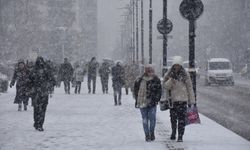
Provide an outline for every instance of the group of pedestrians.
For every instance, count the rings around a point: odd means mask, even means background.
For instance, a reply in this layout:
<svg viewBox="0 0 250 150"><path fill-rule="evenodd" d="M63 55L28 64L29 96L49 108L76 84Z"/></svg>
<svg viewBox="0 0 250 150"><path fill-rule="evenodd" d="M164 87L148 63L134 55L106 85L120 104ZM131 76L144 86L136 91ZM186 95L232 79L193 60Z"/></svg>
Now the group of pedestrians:
<svg viewBox="0 0 250 150"><path fill-rule="evenodd" d="M114 101L114 106L121 105L122 89L123 87L128 88L130 87L133 93L133 97L135 98L135 107L140 109L145 137L146 142L155 141L155 129L156 123L157 103L162 99L162 93L167 93L163 97L171 97L172 105L170 109L170 117L172 133L170 139L175 140L177 134L177 141L182 143L185 130L185 120L187 107L191 107L192 104L196 105L192 84L189 73L182 66L182 57L174 57L173 63L172 67L165 73L162 82L156 74L152 65L145 66L143 74L139 76L134 72L138 72L139 68L132 65L131 67L123 66L118 60L112 68L107 62L103 62L100 67L94 56L87 65L82 66L78 64L73 68L66 57L60 66L57 74L50 61L45 62L42 57L38 57L35 64L30 63L26 64L23 60L19 61L15 70L10 86L11 88L16 82L16 96L14 102L18 104L18 111L21 111L23 103L24 110L27 110L28 101L31 97L34 110L34 128L39 131L44 131L43 126L46 110L48 103L49 95L53 93L54 87L60 79L64 84L65 93L70 95L70 82L75 81L75 93L80 95L81 88L81 84L86 73L88 77L88 93L96 94L96 81L97 73L99 73L102 85L102 92L107 95L108 91L108 87L109 75L112 74L112 82ZM132 76L126 77L129 71ZM92 83L92 89L91 86L91 81Z"/></svg>

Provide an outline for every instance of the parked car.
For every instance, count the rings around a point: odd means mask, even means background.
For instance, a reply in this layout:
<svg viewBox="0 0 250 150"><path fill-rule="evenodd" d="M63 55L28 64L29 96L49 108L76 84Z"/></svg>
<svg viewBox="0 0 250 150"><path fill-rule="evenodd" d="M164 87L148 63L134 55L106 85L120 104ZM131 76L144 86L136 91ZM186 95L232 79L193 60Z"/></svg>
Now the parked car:
<svg viewBox="0 0 250 150"><path fill-rule="evenodd" d="M196 60L195 62L195 66L196 74L196 78L199 79L200 77L199 67L197 67L198 64ZM189 61L184 61L183 64L184 69L188 72L189 68Z"/></svg>
<svg viewBox="0 0 250 150"><path fill-rule="evenodd" d="M213 84L223 84L234 85L234 80L232 66L231 61L225 58L213 58L211 59L207 61L205 71L206 71L205 78L205 85L211 86L209 85Z"/></svg>
<svg viewBox="0 0 250 150"><path fill-rule="evenodd" d="M7 75L0 73L0 92L7 92L8 88L8 79Z"/></svg>

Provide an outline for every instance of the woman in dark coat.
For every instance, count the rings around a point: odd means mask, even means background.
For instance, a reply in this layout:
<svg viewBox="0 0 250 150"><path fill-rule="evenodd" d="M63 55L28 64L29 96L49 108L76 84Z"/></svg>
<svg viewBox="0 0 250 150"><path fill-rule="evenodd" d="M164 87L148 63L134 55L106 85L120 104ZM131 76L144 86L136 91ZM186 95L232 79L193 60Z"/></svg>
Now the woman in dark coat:
<svg viewBox="0 0 250 150"><path fill-rule="evenodd" d="M51 71L47 66L42 57L38 57L36 61L35 66L30 76L32 90L33 90L34 97L35 97L33 102L34 112L34 128L39 131L44 131L43 126L44 121L45 117L46 110L48 103L49 96L50 92L51 86L55 86L56 82L53 75Z"/></svg>
<svg viewBox="0 0 250 150"><path fill-rule="evenodd" d="M146 66L144 72L144 74L135 81L134 88L135 99L136 101L135 106L136 108L140 108L141 113L143 122L143 127L145 134L145 140L148 142L153 141L155 140L155 136L154 132L156 123L156 121L157 103L160 101L162 90L161 82L159 78L155 75L154 70L151 66Z"/></svg>
<svg viewBox="0 0 250 150"><path fill-rule="evenodd" d="M29 70L27 69L25 64L23 60L19 60L18 65L17 63L17 68L15 69L14 74L12 80L10 84L10 88L15 85L15 81L16 83L16 96L14 102L16 104L18 104L18 111L21 111L22 109L22 104L23 102L25 112L27 110L28 100L29 99L28 92L29 73Z"/></svg>

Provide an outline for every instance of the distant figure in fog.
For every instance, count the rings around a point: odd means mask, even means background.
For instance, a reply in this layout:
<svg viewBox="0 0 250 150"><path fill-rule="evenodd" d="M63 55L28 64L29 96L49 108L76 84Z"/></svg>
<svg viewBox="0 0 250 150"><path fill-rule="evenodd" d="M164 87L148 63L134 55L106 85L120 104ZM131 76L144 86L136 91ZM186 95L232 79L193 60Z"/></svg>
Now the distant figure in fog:
<svg viewBox="0 0 250 150"><path fill-rule="evenodd" d="M34 113L34 128L39 131L44 131L43 126L45 118L46 109L48 104L48 102L51 86L55 86L56 85L56 81L50 69L48 69L48 67L43 58L42 57L38 57L36 61L35 66L33 70L30 75L30 86L32 89L34 97L35 97L33 101Z"/></svg>
<svg viewBox="0 0 250 150"><path fill-rule="evenodd" d="M135 101L136 99L135 107L140 109L141 114L143 122L143 127L145 135L145 141L147 142L154 141L155 139L155 131L156 119L157 105L161 98L162 89L161 82L161 81L157 75L155 75L153 67L149 65L144 68L144 74L135 81L134 87Z"/></svg>
<svg viewBox="0 0 250 150"><path fill-rule="evenodd" d="M93 90L92 93L95 94L96 88L96 84L97 70L99 66L98 62L97 62L95 57L92 57L91 61L88 63L88 92L90 95L91 91L91 82L92 80L92 85L93 87L92 86Z"/></svg>
<svg viewBox="0 0 250 150"><path fill-rule="evenodd" d="M107 62L103 62L99 70L99 73L101 81L103 94L106 94L104 93L108 94L108 87L109 75L111 71L109 67L109 64Z"/></svg>
<svg viewBox="0 0 250 150"><path fill-rule="evenodd" d="M65 63L61 64L59 71L59 74L61 81L64 81L64 86L65 92L66 94L70 94L70 83L72 80L73 76L73 72L74 70L71 64L69 63L67 58L64 58L64 62Z"/></svg>
<svg viewBox="0 0 250 150"><path fill-rule="evenodd" d="M19 60L17 66L18 67L14 70L14 74L10 84L10 88L16 84L16 96L14 102L16 104L18 104L18 111L21 111L22 109L22 103L26 112L29 98L29 90L28 86L29 82L29 71L26 66L24 62L24 60Z"/></svg>
<svg viewBox="0 0 250 150"><path fill-rule="evenodd" d="M121 62L117 62L115 66L113 67L111 72L112 74L112 84L114 92L114 103L115 107L117 105L121 105L122 90L122 86L125 84L124 77L124 69L121 65Z"/></svg>
<svg viewBox="0 0 250 150"><path fill-rule="evenodd" d="M86 73L84 69L79 66L81 65L77 64L75 69L74 72L73 79L75 82L75 94L80 94L81 88L81 83L82 83L84 78L84 74Z"/></svg>

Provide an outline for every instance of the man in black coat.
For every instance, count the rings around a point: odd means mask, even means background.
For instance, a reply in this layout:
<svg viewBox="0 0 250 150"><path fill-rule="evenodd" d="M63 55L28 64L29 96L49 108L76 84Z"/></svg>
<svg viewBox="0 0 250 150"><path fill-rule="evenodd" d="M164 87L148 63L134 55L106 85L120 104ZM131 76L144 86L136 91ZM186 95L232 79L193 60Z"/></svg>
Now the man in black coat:
<svg viewBox="0 0 250 150"><path fill-rule="evenodd" d="M112 68L112 82L113 82L112 84L114 92L114 101L115 105L121 105L122 88L122 87L125 83L124 78L124 68L122 67L120 62L118 62L115 64L117 65Z"/></svg>
<svg viewBox="0 0 250 150"><path fill-rule="evenodd" d="M97 62L95 57L92 57L91 61L88 63L88 92L90 95L91 91L91 80L93 85L93 89L92 93L95 94L96 86L96 82L97 70L99 66L98 62Z"/></svg>
<svg viewBox="0 0 250 150"><path fill-rule="evenodd" d="M30 75L30 85L32 89L34 97L33 103L34 111L34 128L39 131L44 131L43 126L44 121L45 117L46 110L48 103L49 96L50 90L51 85L55 86L56 82L56 81L51 71L48 67L46 63L44 61L42 57L38 57L35 64L34 68Z"/></svg>
<svg viewBox="0 0 250 150"><path fill-rule="evenodd" d="M109 64L107 62L103 62L99 70L99 74L101 79L102 88L103 94L108 93L108 87L109 75L111 71L109 67Z"/></svg>
<svg viewBox="0 0 250 150"><path fill-rule="evenodd" d="M73 75L74 70L71 64L69 63L67 58L64 58L64 62L65 63L61 64L59 71L59 74L61 81L64 81L64 86L65 92L66 94L70 94L70 81L72 81Z"/></svg>

